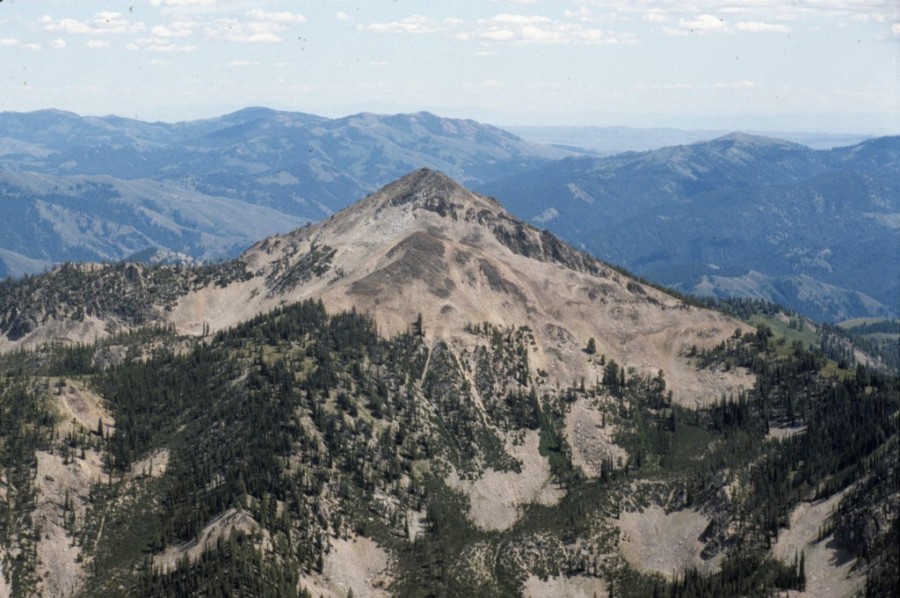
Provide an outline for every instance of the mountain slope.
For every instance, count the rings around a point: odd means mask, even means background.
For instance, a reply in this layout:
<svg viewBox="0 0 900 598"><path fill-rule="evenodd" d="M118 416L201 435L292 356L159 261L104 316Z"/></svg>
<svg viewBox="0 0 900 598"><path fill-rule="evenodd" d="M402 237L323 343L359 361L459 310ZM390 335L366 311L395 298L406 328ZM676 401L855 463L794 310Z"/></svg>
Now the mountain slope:
<svg viewBox="0 0 900 598"><path fill-rule="evenodd" d="M848 595L864 587L890 589L897 514L897 378L876 371L839 365L717 312L699 309L631 279L506 213L496 201L470 192L444 175L425 169L413 172L320 223L261 241L232 262L193 268L125 263L60 267L52 273L0 284L0 373L0 586L13 596L193 595L378 596L589 594L773 595L789 590ZM855 569L834 564L840 556L861 565ZM859 521L878 521L860 537ZM830 517L819 500L837 508Z"/></svg>
<svg viewBox="0 0 900 598"><path fill-rule="evenodd" d="M597 351L646 373L662 370L671 381L677 400L714 399L723 390L752 382L737 375L713 383L680 358L685 347L691 344L712 345L728 337L739 324L717 314L688 307L679 300L631 280L546 234L513 218L495 201L469 192L444 175L425 169L412 173L323 222L257 243L234 262L248 274L231 283L181 284L173 293L193 288L152 318L174 323L179 330L196 334L223 329L280 305L308 298L321 298L330 309L355 309L373 315L383 333L402 333L421 313L430 340L458 338L470 324L488 321L501 326L529 326L536 339L535 353L528 358L556 380L593 380L602 374L602 367L590 361L582 350L593 337ZM7 330L21 331L15 341L33 344L47 338L41 329L60 335L59 322L48 328L37 325L56 309L32 315L7 315ZM90 335L108 333L102 322L97 322ZM106 313L98 306L85 312L87 316ZM76 335L86 334L80 323Z"/></svg>
<svg viewBox="0 0 900 598"><path fill-rule="evenodd" d="M786 300L788 306L810 315L834 321L851 314L878 315L897 313L897 248L900 244L895 221L900 210L898 138L875 139L852 147L819 152L778 140L735 134L707 142L598 159L570 159L479 188L504 200L514 213L547 227L573 243L651 279L687 291L701 290L723 295L742 285L725 283L726 279L745 276L751 270L790 281L795 287L813 288L797 277L808 276L816 281L817 290L810 295L772 294L763 287L752 289L751 295ZM855 293L862 294L859 300L843 301ZM713 288L715 279L724 281L720 288Z"/></svg>
<svg viewBox="0 0 900 598"><path fill-rule="evenodd" d="M36 271L49 262L119 259L152 248L200 259L232 257L254 239L326 217L361 196L417 167L438 169L467 184L504 200L513 212L550 229L582 249L678 290L728 296L740 289L748 295L783 302L810 317L832 321L859 316L890 316L898 314L898 186L897 138L873 139L850 147L819 151L785 141L737 133L706 142L601 158L574 157L573 151L530 143L497 128L466 120L440 118L426 112L393 116L362 114L336 119L250 107L218 118L180 123L149 123L113 117L82 117L66 112L0 113L0 166L6 179L20 177L0 196L16 213L17 228L0 237L0 274ZM751 272L759 272L768 282L753 286ZM47 196L48 181L67 192ZM191 217L180 217L178 204L183 202ZM241 217L216 218L221 209ZM45 240L41 245L28 242L29 234ZM54 204L53 217L43 204ZM111 185L113 193L96 192Z"/></svg>
<svg viewBox="0 0 900 598"><path fill-rule="evenodd" d="M213 259L237 253L258 238L300 226L305 220L269 208L254 206L232 199L207 195L168 183L145 180L122 180L104 176L57 176L28 173L20 174L0 174L0 194L4 203L4 218L0 225L0 232L5 249L45 265L61 261L97 262L122 259L145 249L164 249L185 254L197 259ZM16 269L28 271L25 261Z"/></svg>

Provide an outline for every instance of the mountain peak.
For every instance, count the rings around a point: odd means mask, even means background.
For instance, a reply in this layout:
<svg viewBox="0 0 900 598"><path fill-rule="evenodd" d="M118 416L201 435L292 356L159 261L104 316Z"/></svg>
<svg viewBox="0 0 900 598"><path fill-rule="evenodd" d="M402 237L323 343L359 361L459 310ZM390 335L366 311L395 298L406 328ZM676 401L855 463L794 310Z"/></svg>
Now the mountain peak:
<svg viewBox="0 0 900 598"><path fill-rule="evenodd" d="M422 167L396 180L389 187L395 185L421 187L432 187L441 188L447 191L457 190L466 190L462 186L453 179L440 171L432 169L426 167Z"/></svg>
<svg viewBox="0 0 900 598"><path fill-rule="evenodd" d="M685 381L674 395L676 401L705 392L691 365L678 357L684 343L702 345L723 340L741 325L720 315L686 308L680 300L627 277L554 237L510 215L497 201L470 191L444 173L420 167L324 221L258 243L240 258L254 277L228 289L206 288L182 299L171 316L181 330L198 332L210 321L209 305L232 305L216 312L215 325L220 328L276 306L308 298L320 298L329 310L354 310L372 315L380 331L393 335L408 329L418 316L426 323L428 344L446 343L461 352L472 350L471 325L486 321L502 327L527 328L536 340L528 355L528 362L547 373L547 380L595 379L598 373L581 348L593 337L601 354L654 375L663 368L667 379ZM234 299L243 293L249 298L244 304Z"/></svg>
<svg viewBox="0 0 900 598"><path fill-rule="evenodd" d="M445 216L449 215L455 218L457 213L472 208L488 209L493 212L503 211L502 205L495 200L473 193L442 172L426 168L420 168L387 185L369 197L379 209L402 206L409 204L414 208L421 208Z"/></svg>
<svg viewBox="0 0 900 598"><path fill-rule="evenodd" d="M440 196L448 196L461 193L470 193L464 187L442 172L428 168L419 168L388 185L384 188L385 192L396 195L395 205Z"/></svg>

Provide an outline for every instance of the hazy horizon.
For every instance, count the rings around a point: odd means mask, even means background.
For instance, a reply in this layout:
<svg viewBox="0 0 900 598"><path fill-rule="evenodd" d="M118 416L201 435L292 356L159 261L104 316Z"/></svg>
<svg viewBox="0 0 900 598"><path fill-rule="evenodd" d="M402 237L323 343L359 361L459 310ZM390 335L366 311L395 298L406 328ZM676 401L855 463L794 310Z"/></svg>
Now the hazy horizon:
<svg viewBox="0 0 900 598"><path fill-rule="evenodd" d="M27 114L32 112L55 111L73 114L82 118L124 118L149 123L163 123L170 124L220 118L240 111L259 108L278 112L304 114L336 120L362 114L376 114L381 116L408 115L420 112L430 113L443 118L470 120L507 130L519 136L545 143L569 143L564 140L556 142L548 139L557 133L588 135L591 131L600 132L628 131L643 132L680 133L700 140L735 132L783 138L802 142L806 138L820 136L840 141L847 140L848 145L862 139L898 135L898 131L879 131L849 126L835 126L828 128L798 125L797 115L784 115L779 118L749 122L750 126L742 127L729 126L725 118L692 121L688 119L673 119L670 124L658 123L652 120L621 122L610 120L601 124L555 124L507 123L492 117L488 112L481 118L456 111L442 112L440 108L430 108L399 110L360 110L329 114L302 109L278 108L262 105L248 105L241 107L200 114L194 117L169 119L156 119L110 113L84 113L61 107L36 108L32 110L0 110L0 114L5 113Z"/></svg>
<svg viewBox="0 0 900 598"><path fill-rule="evenodd" d="M115 9L101 0L15 2L0 3L0 93L5 111L57 108L83 115L108 115L169 122L213 117L253 105L334 117L368 111L385 114L425 111L504 126L609 126L756 131L797 131L879 135L900 133L900 15L893 0L837 0L779 3L739 0L724 4L707 0L683 6L669 1L513 0L439 2L413 5L407 2L374 2L358 5L344 0L316 3L291 3L284 0L156 0Z"/></svg>

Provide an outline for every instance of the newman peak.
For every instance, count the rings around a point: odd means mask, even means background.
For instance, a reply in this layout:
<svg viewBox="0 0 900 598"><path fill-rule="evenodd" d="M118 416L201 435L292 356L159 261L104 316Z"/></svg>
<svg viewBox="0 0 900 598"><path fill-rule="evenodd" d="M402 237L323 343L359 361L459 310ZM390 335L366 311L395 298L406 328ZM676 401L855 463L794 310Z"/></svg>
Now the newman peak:
<svg viewBox="0 0 900 598"><path fill-rule="evenodd" d="M390 183L361 201L359 205L365 205L370 202L374 203L377 210L392 207L408 205L434 212L442 216L450 216L457 220L460 213L470 209L487 209L495 213L506 211L497 200L479 195L468 190L452 178L439 171L426 168L420 168Z"/></svg>

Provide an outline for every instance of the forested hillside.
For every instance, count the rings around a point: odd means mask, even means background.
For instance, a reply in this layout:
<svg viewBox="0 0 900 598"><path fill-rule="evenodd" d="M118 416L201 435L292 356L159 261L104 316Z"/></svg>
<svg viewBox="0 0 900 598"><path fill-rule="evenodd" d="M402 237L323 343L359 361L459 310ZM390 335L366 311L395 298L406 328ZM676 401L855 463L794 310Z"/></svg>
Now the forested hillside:
<svg viewBox="0 0 900 598"><path fill-rule="evenodd" d="M521 594L526 583L558 576L591 580L617 595L772 595L780 590L803 589L822 545L851 559L871 596L896 592L898 378L864 368L836 369L821 355L778 341L765 326L712 349L688 351L697 368L748 368L758 376L754 388L705 408L687 409L672 403L663 377L645 378L599 354L584 358L605 361L603 377L538 396L533 389L541 374L529 368L530 332L473 323L470 333L479 348L468 355L423 342L424 322L410 322L410 332L383 339L370 319L357 313L327 314L320 303L304 301L213 336L190 341L159 328L93 345L9 354L2 359L2 455L4 501L1 519L4 575L15 597L49 592L54 566L75 567L80 594L207 595L305 595L325 583L338 545L371 540L387 556L372 591L400 595ZM697 511L708 518L700 558L718 565L703 572L687 567L668 579L621 555L622 518L657 505L669 512ZM536 436L556 498L526 505L506 529L477 527L471 516L477 507L454 480L476 479L487 471L526 474L516 447ZM626 456L601 458L594 470L576 466L565 422L573 409L595 412ZM842 496L808 551L780 560L772 551L794 508ZM69 427L61 401L73 385L96 392L114 423ZM44 462L51 460L68 473L95 459L97 476L49 506ZM71 562L49 561L49 528L61 528Z"/></svg>

